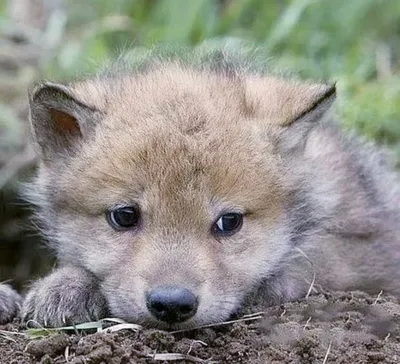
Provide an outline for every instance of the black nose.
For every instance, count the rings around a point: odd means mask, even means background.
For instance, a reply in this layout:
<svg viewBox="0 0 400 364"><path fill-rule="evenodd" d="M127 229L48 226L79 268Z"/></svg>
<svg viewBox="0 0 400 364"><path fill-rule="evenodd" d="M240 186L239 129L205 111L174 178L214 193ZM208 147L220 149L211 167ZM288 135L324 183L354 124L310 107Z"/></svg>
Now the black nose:
<svg viewBox="0 0 400 364"><path fill-rule="evenodd" d="M162 286L154 289L147 294L147 306L152 315L162 321L170 323L177 323L182 322L194 316L197 310L198 304L197 300L193 293L190 290L176 286Z"/></svg>

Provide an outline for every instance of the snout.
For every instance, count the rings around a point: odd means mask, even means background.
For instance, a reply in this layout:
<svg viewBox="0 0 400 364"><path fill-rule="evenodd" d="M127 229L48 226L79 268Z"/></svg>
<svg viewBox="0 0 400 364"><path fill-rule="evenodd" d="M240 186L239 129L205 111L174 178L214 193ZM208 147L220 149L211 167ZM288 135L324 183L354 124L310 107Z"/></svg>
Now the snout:
<svg viewBox="0 0 400 364"><path fill-rule="evenodd" d="M161 286L154 289L147 293L146 300L147 308L153 316L159 320L169 323L179 323L188 320L196 314L198 306L198 301L195 295L188 289L177 286Z"/></svg>

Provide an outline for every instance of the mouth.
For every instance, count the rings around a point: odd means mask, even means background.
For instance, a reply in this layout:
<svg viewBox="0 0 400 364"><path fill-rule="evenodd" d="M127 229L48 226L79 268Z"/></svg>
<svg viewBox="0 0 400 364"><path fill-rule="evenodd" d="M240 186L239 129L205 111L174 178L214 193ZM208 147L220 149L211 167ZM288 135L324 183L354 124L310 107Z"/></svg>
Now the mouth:
<svg viewBox="0 0 400 364"><path fill-rule="evenodd" d="M220 320L201 323L196 322L195 317L186 321L180 322L171 322L169 323L157 320L150 319L145 325L153 328L171 332L182 332L200 329L208 327L218 326L227 322L236 320L240 318L242 314L241 310L237 310L231 313L225 320Z"/></svg>
<svg viewBox="0 0 400 364"><path fill-rule="evenodd" d="M167 322L155 319L153 316L149 316L148 318L141 321L140 324L146 328L148 328L166 331L172 332L179 331L187 331L196 329L202 326L196 322L196 319L190 319L186 321L180 322ZM138 323L136 320L135 323Z"/></svg>
<svg viewBox="0 0 400 364"><path fill-rule="evenodd" d="M239 307L227 315L218 319L210 320L205 317L198 317L195 315L185 320L177 313L171 313L169 317L167 317L163 320L158 319L153 316L155 315L150 315L145 319L143 320L142 324L147 327L171 332L188 331L209 327L218 326L226 322L234 320L240 319L243 313L241 307Z"/></svg>

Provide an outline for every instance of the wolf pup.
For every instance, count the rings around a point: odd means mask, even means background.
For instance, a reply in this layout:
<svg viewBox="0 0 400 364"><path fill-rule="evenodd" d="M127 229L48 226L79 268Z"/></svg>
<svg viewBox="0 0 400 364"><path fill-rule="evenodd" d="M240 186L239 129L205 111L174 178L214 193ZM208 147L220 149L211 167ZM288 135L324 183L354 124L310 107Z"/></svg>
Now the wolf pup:
<svg viewBox="0 0 400 364"><path fill-rule="evenodd" d="M58 259L58 268L32 285L23 302L22 316L46 326L57 326L99 319L106 315L165 329L187 328L225 320L245 305L255 301L270 305L304 297L310 291L363 289L371 292L388 291L400 294L400 198L399 179L380 152L355 138L342 134L326 112L335 97L335 86L322 83L301 82L254 70L245 62L241 63L221 51L197 63L172 57L154 59L137 67L112 70L91 79L65 84L44 82L30 92L30 117L34 142L41 160L37 178L30 188L30 198L38 207L38 216Z"/></svg>

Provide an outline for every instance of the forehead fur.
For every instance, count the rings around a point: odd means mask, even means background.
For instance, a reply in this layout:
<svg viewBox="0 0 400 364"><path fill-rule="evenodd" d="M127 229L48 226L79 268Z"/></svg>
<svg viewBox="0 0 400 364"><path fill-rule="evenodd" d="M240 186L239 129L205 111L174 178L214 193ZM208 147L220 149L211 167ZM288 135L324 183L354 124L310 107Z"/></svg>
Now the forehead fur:
<svg viewBox="0 0 400 364"><path fill-rule="evenodd" d="M216 117L222 114L233 117L242 117L267 119L271 125L286 125L314 105L316 100L329 90L330 86L320 83L301 82L255 72L248 72L244 66L227 62L214 69L189 65L179 60L172 61L161 61L150 65L143 71L139 72L132 70L119 73L119 69L96 78L73 84L72 89L80 100L110 115L118 115L122 112L151 115L160 111L168 113L172 112L179 115L186 116L180 125L187 129L191 129L192 124L198 125L197 120L187 118L191 111L205 111ZM215 124L227 118L211 120Z"/></svg>
<svg viewBox="0 0 400 364"><path fill-rule="evenodd" d="M102 111L104 117L96 127L96 134L82 146L82 151L72 162L66 172L66 182L78 177L81 190L69 189L68 201L88 201L92 195L91 208L96 207L100 210L127 199L140 197L143 191L166 204L192 204L193 209L199 209L202 199L207 198L255 209L268 194L270 201L269 206L274 203L271 195L279 196L279 170L280 158L275 152L273 143L264 137L271 132L270 125L256 122L257 117L251 109L250 95L246 90L246 82L241 77L186 68L175 63L171 63L140 75L125 75L107 82L100 78L76 84L72 88L78 98ZM81 191L85 191L85 196L81 196ZM258 194L253 191L263 191ZM103 198L98 198L100 192Z"/></svg>
<svg viewBox="0 0 400 364"><path fill-rule="evenodd" d="M302 83L252 71L222 57L216 62L190 64L180 60L159 60L142 67L122 71L118 69L88 80L72 83L61 90L69 100L74 99L85 106L84 118L95 127L79 141L79 152L68 157L66 169L61 159L62 168L57 171L56 183L60 185L59 198L77 209L91 213L101 213L119 203L129 203L141 199L141 204L160 208L160 203L169 208L187 215L189 207L193 212L204 210L211 200L222 209L240 208L255 211L281 205L284 176L284 168L276 140L286 125L306 113L330 92L331 88L323 84ZM87 118L92 109L96 112L95 124ZM40 89L33 94L33 102L42 96Z"/></svg>

